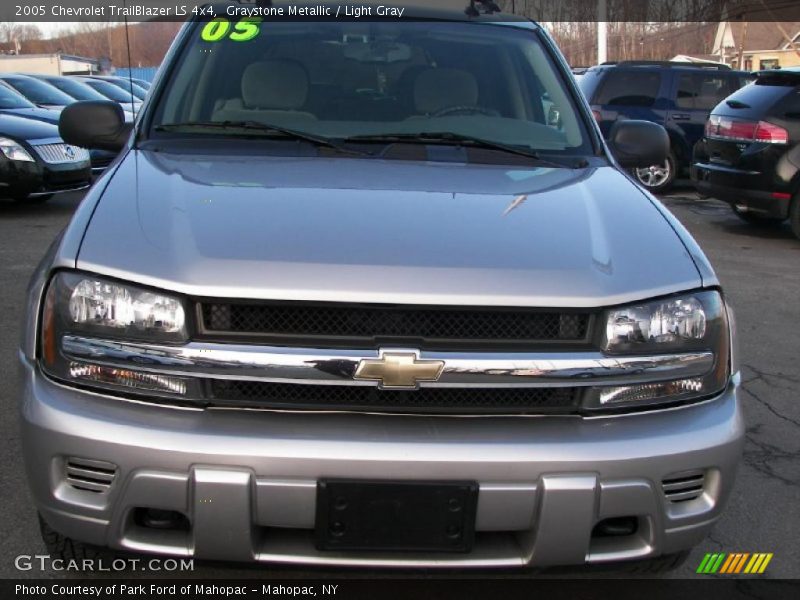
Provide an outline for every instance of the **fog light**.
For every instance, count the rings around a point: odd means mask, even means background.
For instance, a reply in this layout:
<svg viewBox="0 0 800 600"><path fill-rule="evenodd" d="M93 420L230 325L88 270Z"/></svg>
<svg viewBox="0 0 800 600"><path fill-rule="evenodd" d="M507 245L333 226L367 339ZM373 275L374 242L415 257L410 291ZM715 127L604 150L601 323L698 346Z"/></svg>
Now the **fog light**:
<svg viewBox="0 0 800 600"><path fill-rule="evenodd" d="M685 379L674 381L627 386L600 388L599 393L599 402L601 406L652 401L671 398L680 399L680 395L700 392L703 388L703 379Z"/></svg>
<svg viewBox="0 0 800 600"><path fill-rule="evenodd" d="M186 531L190 529L190 524L188 518L183 514L177 511L149 508L141 507L137 507L134 512L134 522L138 525L149 529L172 530L181 530Z"/></svg>
<svg viewBox="0 0 800 600"><path fill-rule="evenodd" d="M162 392L184 395L186 394L186 383L179 378L144 372L71 362L69 368L69 376L74 379L125 387L140 390Z"/></svg>
<svg viewBox="0 0 800 600"><path fill-rule="evenodd" d="M621 537L633 535L638 531L638 518L631 516L629 517L618 517L605 519L596 524L592 532L592 537Z"/></svg>

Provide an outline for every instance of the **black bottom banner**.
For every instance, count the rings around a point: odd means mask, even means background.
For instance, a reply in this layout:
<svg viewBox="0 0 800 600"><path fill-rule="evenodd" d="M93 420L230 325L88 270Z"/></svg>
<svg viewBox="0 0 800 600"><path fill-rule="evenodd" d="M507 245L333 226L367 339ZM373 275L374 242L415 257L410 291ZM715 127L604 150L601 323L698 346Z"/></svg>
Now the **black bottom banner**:
<svg viewBox="0 0 800 600"><path fill-rule="evenodd" d="M616 600L702 600L719 598L726 600L800 599L800 581L765 579L651 580L594 579L569 580L547 579L484 579L474 578L452 579L431 578L401 579L346 579L333 576L327 580L287 580L277 581L253 579L204 581L181 579L144 580L102 579L51 579L3 580L0 584L0 599L44 598L48 599L83 598L148 600L153 599L185 600L206 599L329 598L339 600L362 599L463 599L478 598L509 600L519 598L529 600L578 600L610 597Z"/></svg>

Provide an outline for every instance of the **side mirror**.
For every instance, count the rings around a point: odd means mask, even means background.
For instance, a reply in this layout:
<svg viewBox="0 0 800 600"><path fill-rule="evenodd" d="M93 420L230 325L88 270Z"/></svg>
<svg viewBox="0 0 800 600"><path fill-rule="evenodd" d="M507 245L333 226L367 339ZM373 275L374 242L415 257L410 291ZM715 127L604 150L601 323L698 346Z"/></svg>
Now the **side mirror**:
<svg viewBox="0 0 800 600"><path fill-rule="evenodd" d="M81 101L68 105L61 113L59 123L59 132L62 138L66 143L76 146L89 149L98 149L119 152L125 145L132 129L132 124L125 122L124 111L118 103L111 101Z"/></svg>
<svg viewBox="0 0 800 600"><path fill-rule="evenodd" d="M615 122L611 129L608 144L611 151L618 163L624 168L642 168L657 164L662 164L666 161L669 151L669 137L663 126L648 121L636 120L624 120Z"/></svg>

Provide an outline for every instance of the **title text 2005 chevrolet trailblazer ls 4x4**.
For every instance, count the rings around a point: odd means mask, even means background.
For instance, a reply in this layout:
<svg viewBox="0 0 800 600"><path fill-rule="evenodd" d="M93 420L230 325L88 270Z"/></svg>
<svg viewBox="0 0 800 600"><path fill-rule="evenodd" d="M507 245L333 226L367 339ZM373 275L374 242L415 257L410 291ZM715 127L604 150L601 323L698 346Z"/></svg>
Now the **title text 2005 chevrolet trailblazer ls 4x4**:
<svg viewBox="0 0 800 600"><path fill-rule="evenodd" d="M535 23L496 15L407 11L403 20L190 21L177 37L132 131L117 104L79 103L65 109L60 128L69 144L123 150L93 188L34 276L21 355L25 383L21 409L28 476L50 550L81 554L97 547L215 559L336 565L485 567L583 564L678 555L707 535L729 497L744 435L729 308L705 256L679 223L620 169L662 161L668 144L660 126L636 121L619 122L605 145L559 51Z"/></svg>

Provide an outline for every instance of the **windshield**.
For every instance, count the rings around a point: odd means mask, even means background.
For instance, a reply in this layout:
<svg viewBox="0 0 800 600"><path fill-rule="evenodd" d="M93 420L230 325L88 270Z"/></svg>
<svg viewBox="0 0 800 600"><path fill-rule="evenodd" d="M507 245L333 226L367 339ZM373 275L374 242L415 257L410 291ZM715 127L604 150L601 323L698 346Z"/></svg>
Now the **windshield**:
<svg viewBox="0 0 800 600"><path fill-rule="evenodd" d="M115 85L106 81L93 79L85 79L81 81L107 98L119 102L124 102L129 103L139 101L134 97L132 97L130 93Z"/></svg>
<svg viewBox="0 0 800 600"><path fill-rule="evenodd" d="M77 100L85 101L109 100L107 97L78 81L65 78L59 79L47 79L46 81L68 95Z"/></svg>
<svg viewBox="0 0 800 600"><path fill-rule="evenodd" d="M39 104L65 106L74 102L74 99L48 84L33 78L13 77L5 79L5 81L33 103Z"/></svg>
<svg viewBox="0 0 800 600"><path fill-rule="evenodd" d="M458 145L469 138L546 154L591 155L591 143L560 74L534 30L465 22L277 22L261 23L259 32L246 41L224 38L208 42L211 24L196 23L155 109L150 135L267 136L267 129L253 125L277 126L327 139L379 143L382 136L397 136L393 142L415 143L414 136ZM247 130L212 126L222 124L248 124Z"/></svg>
<svg viewBox="0 0 800 600"><path fill-rule="evenodd" d="M0 85L0 109L36 108L34 104L30 102L18 93L10 89L3 85Z"/></svg>

